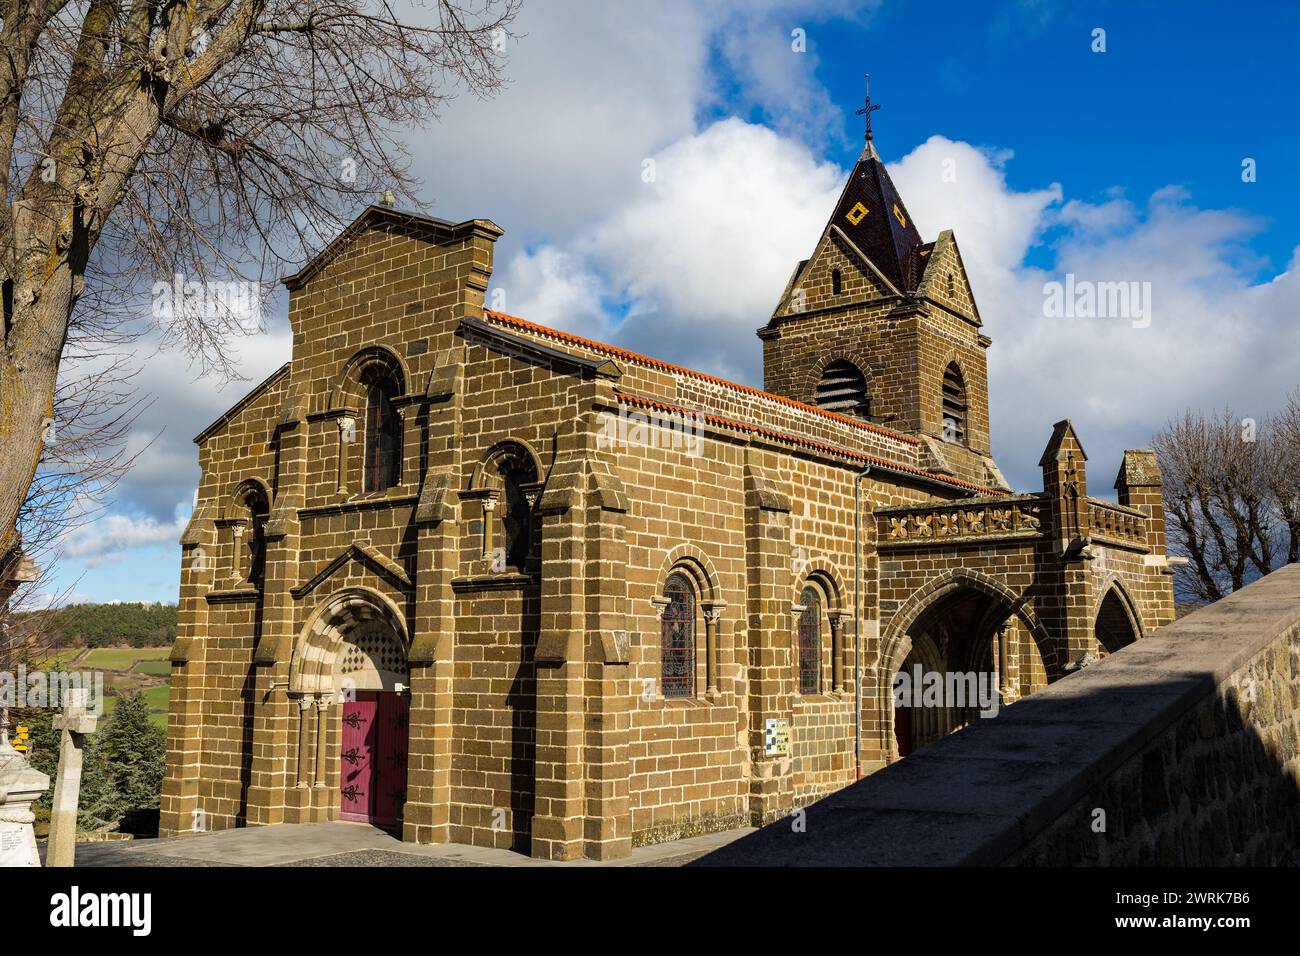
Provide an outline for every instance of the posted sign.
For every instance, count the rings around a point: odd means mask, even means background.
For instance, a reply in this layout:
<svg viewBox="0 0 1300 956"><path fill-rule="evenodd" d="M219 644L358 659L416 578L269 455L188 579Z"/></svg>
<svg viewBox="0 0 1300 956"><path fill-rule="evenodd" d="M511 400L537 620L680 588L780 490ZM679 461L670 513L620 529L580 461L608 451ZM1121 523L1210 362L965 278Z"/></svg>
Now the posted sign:
<svg viewBox="0 0 1300 956"><path fill-rule="evenodd" d="M789 721L785 719L767 718L765 724L765 756L784 756L789 754Z"/></svg>

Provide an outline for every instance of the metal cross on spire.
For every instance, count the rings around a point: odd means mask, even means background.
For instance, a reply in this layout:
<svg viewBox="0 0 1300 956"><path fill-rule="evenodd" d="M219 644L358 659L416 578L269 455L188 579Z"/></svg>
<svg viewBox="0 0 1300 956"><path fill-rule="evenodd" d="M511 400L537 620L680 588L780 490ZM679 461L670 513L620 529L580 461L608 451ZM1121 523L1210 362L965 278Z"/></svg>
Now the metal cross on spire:
<svg viewBox="0 0 1300 956"><path fill-rule="evenodd" d="M869 89L869 74L864 74L865 92L865 100L864 107L855 111L855 115L861 115L865 116L865 141L870 142L873 137L871 125L871 114L875 111L881 108L879 104L872 105Z"/></svg>

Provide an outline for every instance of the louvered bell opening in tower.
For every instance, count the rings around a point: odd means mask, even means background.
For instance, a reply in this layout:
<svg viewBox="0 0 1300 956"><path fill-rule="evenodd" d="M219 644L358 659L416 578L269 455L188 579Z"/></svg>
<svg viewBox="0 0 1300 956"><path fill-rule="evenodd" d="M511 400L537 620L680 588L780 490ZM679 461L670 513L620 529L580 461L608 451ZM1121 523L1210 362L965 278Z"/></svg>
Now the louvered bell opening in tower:
<svg viewBox="0 0 1300 956"><path fill-rule="evenodd" d="M842 414L865 419L869 416L869 400L865 377L855 366L846 361L836 361L827 366L816 389L815 400L819 407Z"/></svg>
<svg viewBox="0 0 1300 956"><path fill-rule="evenodd" d="M967 410L964 384L959 368L954 363L949 365L945 372L942 385L942 400L943 436L946 441L964 443Z"/></svg>

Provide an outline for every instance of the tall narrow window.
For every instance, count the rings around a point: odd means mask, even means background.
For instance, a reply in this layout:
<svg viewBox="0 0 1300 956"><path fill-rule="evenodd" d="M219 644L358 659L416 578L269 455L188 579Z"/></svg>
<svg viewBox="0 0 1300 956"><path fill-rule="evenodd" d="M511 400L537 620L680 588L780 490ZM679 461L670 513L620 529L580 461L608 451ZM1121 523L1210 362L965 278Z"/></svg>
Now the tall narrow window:
<svg viewBox="0 0 1300 956"><path fill-rule="evenodd" d="M249 552L247 558L248 573L247 578L248 582L259 588L263 586L265 575L266 543L265 538L265 523L267 516L266 511L254 512L251 516L247 545Z"/></svg>
<svg viewBox="0 0 1300 956"><path fill-rule="evenodd" d="M672 574L666 583L664 595L668 602L662 611L661 644L662 691L664 698L685 698L695 696L695 596L690 584L682 574Z"/></svg>
<svg viewBox="0 0 1300 956"><path fill-rule="evenodd" d="M865 419L869 416L870 408L865 377L851 362L839 360L828 364L816 389L815 400L819 407L844 414Z"/></svg>
<svg viewBox="0 0 1300 956"><path fill-rule="evenodd" d="M966 392L963 379L958 365L953 361L945 370L942 386L942 403L943 435L944 441L964 443L966 435L966 423L967 411Z"/></svg>
<svg viewBox="0 0 1300 956"><path fill-rule="evenodd" d="M250 584L260 588L264 582L266 549L264 526L269 515L269 503L266 493L254 482L246 482L236 493L240 520L238 526L243 532L234 537L233 576L240 585Z"/></svg>
<svg viewBox="0 0 1300 956"><path fill-rule="evenodd" d="M832 269L832 291L834 295L840 295L842 291L842 276L839 269Z"/></svg>
<svg viewBox="0 0 1300 956"><path fill-rule="evenodd" d="M368 492L382 492L400 482L401 452L401 418L393 404L397 394L397 384L391 376L381 375L368 382L365 430L364 488Z"/></svg>
<svg viewBox="0 0 1300 956"><path fill-rule="evenodd" d="M503 478L505 502L505 512L503 519L505 538L504 543L507 565L518 570L524 569L530 551L533 523L530 503L522 485L536 481L531 468L512 468L505 472Z"/></svg>
<svg viewBox="0 0 1300 956"><path fill-rule="evenodd" d="M799 688L801 694L814 694L820 691L820 675L821 653L820 628L821 611L819 595L814 588L804 588L800 600L803 609L798 626L799 676Z"/></svg>

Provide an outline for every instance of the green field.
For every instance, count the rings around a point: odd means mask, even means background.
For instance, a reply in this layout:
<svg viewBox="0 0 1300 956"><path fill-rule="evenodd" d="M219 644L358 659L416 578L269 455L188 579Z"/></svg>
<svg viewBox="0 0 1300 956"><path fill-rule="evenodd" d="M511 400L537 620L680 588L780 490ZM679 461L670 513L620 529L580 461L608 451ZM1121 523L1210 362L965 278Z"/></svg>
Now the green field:
<svg viewBox="0 0 1300 956"><path fill-rule="evenodd" d="M165 730L170 691L167 681L171 671L169 647L145 647L139 648L101 647L87 651L83 648L61 649L41 663L44 670L103 671L105 680L104 717L114 712L119 695L140 692L150 712L151 721L157 726Z"/></svg>
<svg viewBox="0 0 1300 956"><path fill-rule="evenodd" d="M168 706L170 691L169 686L161 686L157 687L152 687L142 692L142 697L148 705L151 710L166 710Z"/></svg>
<svg viewBox="0 0 1300 956"><path fill-rule="evenodd" d="M38 663L40 669L49 671L69 669L69 665L83 652L84 648L68 648L57 651L42 659Z"/></svg>
<svg viewBox="0 0 1300 956"><path fill-rule="evenodd" d="M144 648L97 648L89 651L83 659L77 663L79 667L91 669L114 670L129 670L136 661L158 661L166 659L170 653L170 649L165 647Z"/></svg>

